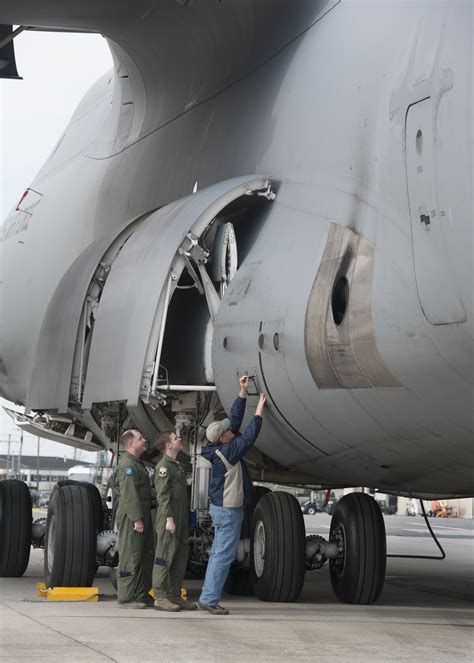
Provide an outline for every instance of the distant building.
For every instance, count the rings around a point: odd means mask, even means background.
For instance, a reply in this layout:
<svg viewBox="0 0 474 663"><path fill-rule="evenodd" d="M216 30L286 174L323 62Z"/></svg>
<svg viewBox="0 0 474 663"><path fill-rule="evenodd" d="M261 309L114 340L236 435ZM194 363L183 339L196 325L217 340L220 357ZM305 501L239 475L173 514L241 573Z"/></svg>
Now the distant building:
<svg viewBox="0 0 474 663"><path fill-rule="evenodd" d="M39 490L51 490L58 481L68 479L68 470L73 467L82 466L85 470L85 474L90 474L90 470L94 468L94 464L79 461L71 459L66 459L62 457L32 456L25 455L21 457L21 461L20 468L18 468L18 456L12 456L8 459L7 455L0 455L0 480L16 478L26 482L30 487L37 488L37 468L39 463Z"/></svg>

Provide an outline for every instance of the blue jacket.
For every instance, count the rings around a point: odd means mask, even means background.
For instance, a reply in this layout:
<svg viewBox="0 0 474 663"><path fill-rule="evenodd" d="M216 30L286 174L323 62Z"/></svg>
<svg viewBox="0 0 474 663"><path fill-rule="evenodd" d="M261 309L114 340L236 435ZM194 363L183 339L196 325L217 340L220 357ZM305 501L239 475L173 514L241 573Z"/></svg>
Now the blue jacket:
<svg viewBox="0 0 474 663"><path fill-rule="evenodd" d="M243 434L239 436L239 431L245 411L246 399L238 397L232 405L229 418L231 423L230 427L236 436L231 442L223 444L217 443L208 443L202 450L202 456L212 463L212 474L210 484L210 502L216 506L223 506L225 475L227 471L225 465L216 453L216 449L220 451L231 465L235 465L237 462L241 462L244 493L244 504L249 505L252 500L252 483L243 457L247 451L254 443L260 431L262 423L262 417L255 415L251 420Z"/></svg>

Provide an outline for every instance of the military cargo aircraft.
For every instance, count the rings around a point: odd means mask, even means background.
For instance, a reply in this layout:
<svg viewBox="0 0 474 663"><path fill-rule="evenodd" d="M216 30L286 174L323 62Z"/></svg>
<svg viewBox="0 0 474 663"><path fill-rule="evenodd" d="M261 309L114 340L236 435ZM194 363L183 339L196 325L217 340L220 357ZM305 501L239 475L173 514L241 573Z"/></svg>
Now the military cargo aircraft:
<svg viewBox="0 0 474 663"><path fill-rule="evenodd" d="M261 0L3 0L0 11L3 76L17 77L12 40L23 29L98 32L107 38L115 66L88 91L50 156L1 227L2 297L0 383L2 396L25 405L25 415L16 419L26 430L89 450L115 449L124 426L137 426L151 439L160 431L175 427L189 439L193 473L193 508L198 517L192 535L191 563L204 565L213 533L206 518L208 469L198 454L206 423L231 406L241 374L255 375L247 409L249 417L261 390L269 399L263 429L248 460L253 480L318 487L370 486L384 492L424 497L473 496L473 419L473 6L467 1ZM286 493L259 490L245 526L233 583L234 591L253 591L264 600L294 601L301 591L305 570L329 561L332 584L339 600L369 604L378 598L384 582L386 549L383 520L374 499L359 491L343 497L333 514L329 541L305 539L302 513L295 499ZM31 543L45 546L46 579L53 584L90 584L96 563L116 563L116 533L104 529L101 498L81 484L58 486L45 523L32 525L26 486L17 482L1 482L2 538L0 574L22 575Z"/></svg>

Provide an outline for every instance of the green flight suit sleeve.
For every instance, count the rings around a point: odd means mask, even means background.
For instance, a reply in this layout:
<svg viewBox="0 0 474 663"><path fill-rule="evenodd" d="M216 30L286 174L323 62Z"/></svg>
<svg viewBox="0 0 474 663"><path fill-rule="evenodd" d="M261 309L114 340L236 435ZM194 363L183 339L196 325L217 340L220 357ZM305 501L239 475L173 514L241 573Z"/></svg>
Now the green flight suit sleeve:
<svg viewBox="0 0 474 663"><path fill-rule="evenodd" d="M120 487L120 505L122 510L132 522L143 518L144 514L137 487L139 479L136 468L126 467L118 467L116 481L118 479Z"/></svg>
<svg viewBox="0 0 474 663"><path fill-rule="evenodd" d="M155 470L154 481L157 503L157 515L163 516L167 518L173 516L171 505L171 482L170 469L164 464L158 464Z"/></svg>

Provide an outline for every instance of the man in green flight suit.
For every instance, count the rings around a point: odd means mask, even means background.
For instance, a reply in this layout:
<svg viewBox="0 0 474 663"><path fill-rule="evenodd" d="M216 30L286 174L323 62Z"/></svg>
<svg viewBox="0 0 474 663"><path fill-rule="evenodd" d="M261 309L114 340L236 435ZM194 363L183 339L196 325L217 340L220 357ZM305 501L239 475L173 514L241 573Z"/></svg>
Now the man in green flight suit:
<svg viewBox="0 0 474 663"><path fill-rule="evenodd" d="M122 608L145 608L150 599L148 593L151 587L154 545L154 540L151 513L151 485L148 473L140 458L147 448L147 441L137 429L129 429L122 434L122 445L125 451L121 456L115 475L115 494L118 501L117 520L119 535L119 558L117 582L118 606Z"/></svg>
<svg viewBox="0 0 474 663"><path fill-rule="evenodd" d="M154 481L157 502L155 528L157 537L153 575L153 585L155 597L155 609L173 612L181 610L195 610L197 605L181 598L181 588L186 568L188 556L189 521L189 511L185 468L175 459L182 448L182 439L170 430L159 435L156 441L156 447L163 455L155 470Z"/></svg>

